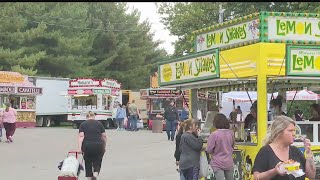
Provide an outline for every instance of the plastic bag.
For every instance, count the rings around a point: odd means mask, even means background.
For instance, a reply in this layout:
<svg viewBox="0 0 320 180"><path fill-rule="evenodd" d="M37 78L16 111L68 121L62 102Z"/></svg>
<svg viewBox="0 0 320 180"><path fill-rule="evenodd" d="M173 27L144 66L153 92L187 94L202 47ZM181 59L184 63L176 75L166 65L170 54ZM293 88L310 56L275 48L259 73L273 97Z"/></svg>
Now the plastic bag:
<svg viewBox="0 0 320 180"><path fill-rule="evenodd" d="M75 156L70 156L66 158L63 162L63 164L60 172L60 176L67 177L77 177L78 167L79 169L79 163Z"/></svg>
<svg viewBox="0 0 320 180"><path fill-rule="evenodd" d="M208 174L207 179L212 179L210 178L214 176L214 172L211 166L209 164L208 166Z"/></svg>
<svg viewBox="0 0 320 180"><path fill-rule="evenodd" d="M141 119L137 121L137 127L138 129L142 129L143 127L143 119L142 121Z"/></svg>
<svg viewBox="0 0 320 180"><path fill-rule="evenodd" d="M209 172L208 169L209 171L209 166L207 158L205 152L201 152L200 157L200 167L199 174L199 178L208 177Z"/></svg>
<svg viewBox="0 0 320 180"><path fill-rule="evenodd" d="M124 128L128 128L128 118L126 116L124 119Z"/></svg>

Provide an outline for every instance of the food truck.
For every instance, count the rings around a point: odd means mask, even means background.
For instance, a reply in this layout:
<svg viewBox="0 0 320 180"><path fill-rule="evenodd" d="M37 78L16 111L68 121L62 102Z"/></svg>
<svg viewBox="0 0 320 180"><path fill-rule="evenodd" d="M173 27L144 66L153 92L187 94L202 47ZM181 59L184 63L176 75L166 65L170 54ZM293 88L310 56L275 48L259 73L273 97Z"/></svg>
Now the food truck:
<svg viewBox="0 0 320 180"><path fill-rule="evenodd" d="M186 105L187 99L184 99L184 97L185 96L189 97L188 96L187 92L182 92L186 94L184 96L181 94L180 90L176 90L175 88L150 88L148 89L141 89L140 92L140 98L144 100L146 100L146 106L148 117L147 123L149 129L152 129L152 120L153 120L157 119L157 115L163 116L164 114L165 108L169 106L170 102L170 100L174 100L176 103L177 110L181 112L182 108ZM163 124L163 129L165 129L165 124Z"/></svg>
<svg viewBox="0 0 320 180"><path fill-rule="evenodd" d="M95 118L103 123L105 128L109 128L113 124L112 115L113 111L117 106L120 102L117 101L118 97L120 93L121 84L116 81L112 79L104 79L82 78L78 78L69 81L68 96L68 121L72 121L78 128L81 123L86 120L86 115L90 110L96 114Z"/></svg>
<svg viewBox="0 0 320 180"><path fill-rule="evenodd" d="M28 81L28 76L20 74L18 72L0 71L0 110L3 111L7 102L10 102L12 107L17 110L17 114L16 127L35 127L36 123L36 97L42 94L42 88L34 86L32 82Z"/></svg>
<svg viewBox="0 0 320 180"><path fill-rule="evenodd" d="M241 121L232 126L237 136L233 155L234 161L234 179L253 179L251 172L256 155L260 148L264 145L262 140L266 137L268 126L272 122L268 120L268 102L267 93L277 92L286 99L286 91L298 91L304 89L312 90L318 88L320 80L320 30L318 25L320 21L318 14L305 13L259 12L235 19L193 32L194 48L194 53L159 63L159 83L161 87L172 88L190 89L191 107L197 106L193 100L199 89L214 91L218 96L221 92L240 91L257 91L257 126L255 132L251 131L252 139L248 141ZM316 179L320 179L320 151L319 134L320 122L312 121L298 121L296 127L298 135L306 135L311 141L313 154L317 169ZM219 111L217 106L208 112L202 136L206 140L211 132L204 129L215 130L212 126L213 116ZM295 141L294 145L304 152L303 143ZM215 103L219 104L219 97ZM286 102L283 109L287 109ZM191 109L195 111L196 107Z"/></svg>

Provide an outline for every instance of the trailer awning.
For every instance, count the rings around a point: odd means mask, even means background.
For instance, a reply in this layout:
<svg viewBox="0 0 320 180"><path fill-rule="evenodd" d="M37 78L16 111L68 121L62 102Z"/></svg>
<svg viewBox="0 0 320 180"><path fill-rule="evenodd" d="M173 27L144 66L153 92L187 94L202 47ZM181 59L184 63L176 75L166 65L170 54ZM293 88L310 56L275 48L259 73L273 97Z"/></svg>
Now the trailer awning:
<svg viewBox="0 0 320 180"><path fill-rule="evenodd" d="M237 79L236 78L232 79L216 79L208 80L197 82L192 82L188 83L178 84L163 86L161 87L170 88L175 88L183 90L192 89L210 88L211 89L219 89L225 87L239 86L240 88L240 84L243 88L243 84L248 84L252 83L256 84L256 80L255 78L247 79L241 78ZM250 87L253 88L253 87L254 86Z"/></svg>
<svg viewBox="0 0 320 180"><path fill-rule="evenodd" d="M183 90L190 89L198 89L207 88L208 90L217 92L218 91L226 92L235 91L257 91L257 85L256 76L251 78L227 79L215 79L198 82L185 83L181 84L168 85L162 87L169 88L175 88ZM267 80L268 83L267 88L268 93L276 92L281 91L293 91L297 90L297 91L305 89L314 90L320 90L320 77L292 77L285 76L281 77L268 77Z"/></svg>

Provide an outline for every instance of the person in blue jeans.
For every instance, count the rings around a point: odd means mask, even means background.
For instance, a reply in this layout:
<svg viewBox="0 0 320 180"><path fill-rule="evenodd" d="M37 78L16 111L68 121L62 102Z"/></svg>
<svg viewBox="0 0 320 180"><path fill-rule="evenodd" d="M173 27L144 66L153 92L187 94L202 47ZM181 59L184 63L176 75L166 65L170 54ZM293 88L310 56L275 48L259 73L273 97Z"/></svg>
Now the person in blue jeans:
<svg viewBox="0 0 320 180"><path fill-rule="evenodd" d="M125 105L121 106L121 104L119 104L117 109L116 120L117 120L118 126L117 130L124 130L123 126L124 122L124 118L127 116L126 113L126 108L125 110L126 106Z"/></svg>
<svg viewBox="0 0 320 180"><path fill-rule="evenodd" d="M128 109L130 116L130 120L131 130L133 131L137 131L137 124L139 113L139 111L137 105L135 103L135 99L134 101L133 99L131 104L129 104Z"/></svg>
<svg viewBox="0 0 320 180"><path fill-rule="evenodd" d="M166 121L166 131L168 139L169 140L174 141L175 133L178 121L179 121L179 114L177 108L175 106L175 102L171 100L170 105L168 108L167 107L164 113L164 117Z"/></svg>

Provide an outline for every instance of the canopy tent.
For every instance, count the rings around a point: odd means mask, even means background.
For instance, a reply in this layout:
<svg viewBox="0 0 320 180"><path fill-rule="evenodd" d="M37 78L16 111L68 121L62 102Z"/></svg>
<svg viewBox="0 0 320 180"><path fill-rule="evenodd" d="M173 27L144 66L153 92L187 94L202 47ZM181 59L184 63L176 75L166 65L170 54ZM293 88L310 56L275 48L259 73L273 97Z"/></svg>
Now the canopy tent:
<svg viewBox="0 0 320 180"><path fill-rule="evenodd" d="M235 107L240 106L241 109L243 114L243 118L247 116L246 115L250 113L250 108L252 105L248 96L249 93L249 95L252 101L252 103L257 100L257 93L254 91L248 91L248 94L244 91L230 91L232 92L224 93L223 92L222 99L222 109L221 113L222 113L228 117L229 117L230 112L232 112L233 108L233 100L235 103ZM271 98L271 94L268 94L268 100L269 102ZM278 93L274 93L274 96L277 96ZM267 107L269 108L269 104Z"/></svg>
<svg viewBox="0 0 320 180"><path fill-rule="evenodd" d="M317 101L319 99L319 95L311 91L305 90L300 90L302 91L298 91L297 94L296 93L296 91L287 91L286 96L287 96L286 99L289 100L308 100ZM295 93L296 95L295 97Z"/></svg>
<svg viewBox="0 0 320 180"><path fill-rule="evenodd" d="M244 115L250 113L251 102L248 96L249 93L249 95L252 101L253 102L257 100L257 92L253 91L249 91L248 93L244 91L232 91L227 93L223 93L222 98L222 113L229 117L230 112L233 110L233 100L235 103L235 107L240 106L242 111ZM294 100L312 100L316 101L318 100L320 96L317 94L311 91L305 90L300 90L302 91L297 91L296 97L295 95L296 91L287 91L286 94L286 99L289 100L293 100L294 95L295 96ZM268 102L270 102L271 98L271 94L268 94ZM273 92L274 98L278 96L278 92L274 93ZM269 103L267 106L269 110Z"/></svg>

